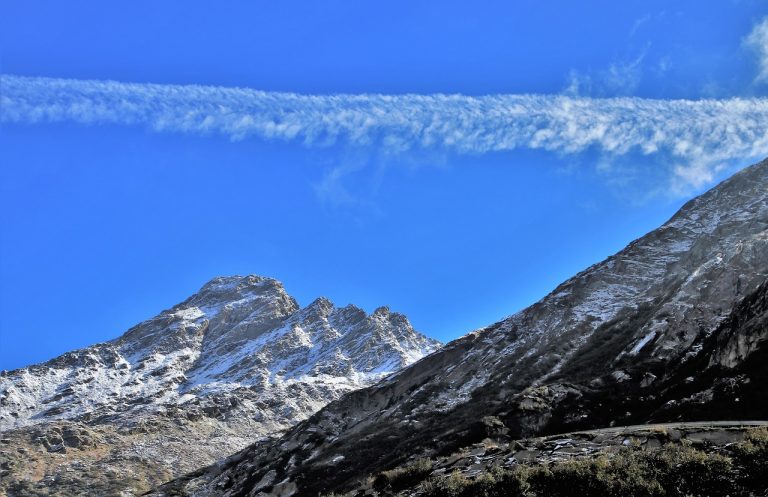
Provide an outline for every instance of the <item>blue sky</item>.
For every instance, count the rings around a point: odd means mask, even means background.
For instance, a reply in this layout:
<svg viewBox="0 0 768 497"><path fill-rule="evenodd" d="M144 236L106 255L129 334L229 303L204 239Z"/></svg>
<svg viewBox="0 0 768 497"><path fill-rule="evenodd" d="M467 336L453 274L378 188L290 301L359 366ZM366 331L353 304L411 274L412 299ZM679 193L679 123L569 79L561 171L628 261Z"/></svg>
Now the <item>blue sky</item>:
<svg viewBox="0 0 768 497"><path fill-rule="evenodd" d="M277 277L303 305L323 294L338 304L354 303L370 310L384 303L408 316L419 330L445 341L490 323L534 302L563 280L663 222L689 198L768 152L768 5L760 0L697 2L425 2L229 2L215 7L201 2L132 2L121 7L105 2L2 2L0 13L0 368L11 369L119 335L132 325L180 301L216 275L253 273Z"/></svg>

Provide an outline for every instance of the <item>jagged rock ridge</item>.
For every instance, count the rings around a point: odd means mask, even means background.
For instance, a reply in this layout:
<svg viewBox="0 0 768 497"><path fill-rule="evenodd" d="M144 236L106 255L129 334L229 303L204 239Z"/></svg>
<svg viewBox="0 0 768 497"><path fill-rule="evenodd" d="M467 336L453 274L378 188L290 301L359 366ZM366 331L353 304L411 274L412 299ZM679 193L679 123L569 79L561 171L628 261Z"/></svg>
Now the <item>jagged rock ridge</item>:
<svg viewBox="0 0 768 497"><path fill-rule="evenodd" d="M62 495L76 492L78 476L92 478L92 465L84 469L66 465L68 459L84 457L83 449L109 445L109 455L86 458L94 464L130 472L133 459L136 479L126 490L138 490L215 460L265 436L287 428L343 394L375 382L437 349L440 344L414 331L406 317L382 306L370 315L353 305L337 308L327 299L321 297L302 309L276 279L248 276L215 278L186 301L130 329L115 340L65 354L45 363L0 374L0 430L10 445L65 457L55 471L42 460L32 473L44 473L43 478L25 485L18 495L35 491L35 484L45 484L45 478L61 478L55 486ZM31 463L13 459L2 475L5 488L23 479ZM148 467L158 474L146 475Z"/></svg>
<svg viewBox="0 0 768 497"><path fill-rule="evenodd" d="M571 428L600 427L607 423L625 424L678 418L693 409L674 410L673 405L700 405L697 417L719 417L711 399L728 400L730 406L750 406L729 415L748 413L768 417L768 411L760 387L740 390L751 398L738 397L711 376L707 385L683 378L699 391L675 391L670 383L694 363L712 372L712 360L735 376L725 383L746 383L765 376L766 361L743 373L734 369L765 348L766 320L758 316L747 332L730 330L733 339L713 353L712 342L728 328L729 318L745 298L760 300L761 285L768 279L768 160L747 168L687 204L664 225L637 240L617 254L566 281L538 303L491 326L470 333L414 365L372 387L348 394L290 430L279 440L245 450L224 463L167 485L163 491L204 496L305 496L353 487L356 480L415 456L444 453L488 435L476 423L483 416L495 416L511 436L527 436ZM635 412L618 410L645 401L657 408ZM615 402L624 390L632 397ZM658 405L662 391L665 403Z"/></svg>

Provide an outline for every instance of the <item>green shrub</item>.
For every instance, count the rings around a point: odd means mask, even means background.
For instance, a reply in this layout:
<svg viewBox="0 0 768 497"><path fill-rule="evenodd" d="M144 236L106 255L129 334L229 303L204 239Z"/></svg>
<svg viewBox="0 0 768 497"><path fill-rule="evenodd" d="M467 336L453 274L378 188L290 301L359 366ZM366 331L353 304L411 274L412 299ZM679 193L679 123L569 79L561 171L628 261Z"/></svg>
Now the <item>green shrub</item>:
<svg viewBox="0 0 768 497"><path fill-rule="evenodd" d="M709 454L684 445L673 445L669 444L660 450L648 452L649 463L655 467L658 474L658 480L665 489L669 497L725 497L733 494L736 490L733 480L733 461L728 457L718 454Z"/></svg>
<svg viewBox="0 0 768 497"><path fill-rule="evenodd" d="M556 497L575 495L587 495L596 497L608 494L605 484L598 476L600 470L598 461L582 460L567 461L553 465L550 471L533 473L530 477L531 484L538 494Z"/></svg>
<svg viewBox="0 0 768 497"><path fill-rule="evenodd" d="M397 492L416 485L431 473L432 467L432 462L428 459L420 459L407 466L395 468L391 470L380 472L374 479L373 484L373 488L379 491L386 490Z"/></svg>
<svg viewBox="0 0 768 497"><path fill-rule="evenodd" d="M469 497L469 493L471 481L457 471L447 477L439 478L433 478L429 480L421 485L421 490L426 497Z"/></svg>
<svg viewBox="0 0 768 497"><path fill-rule="evenodd" d="M736 444L732 447L733 456L736 466L740 468L739 483L749 490L753 491L757 495L768 495L768 429L764 428L757 428L749 431L744 441Z"/></svg>
<svg viewBox="0 0 768 497"><path fill-rule="evenodd" d="M555 497L577 496L581 495L593 497L631 496L636 497L659 497L665 495L664 491L651 470L641 458L642 451L635 448L627 448L616 454L610 456L604 455L594 459L577 459L561 462L528 474L527 481L534 495L545 495Z"/></svg>
<svg viewBox="0 0 768 497"><path fill-rule="evenodd" d="M495 468L489 472L485 472L473 479L469 479L457 471L446 477L437 477L422 483L419 490L426 497L527 497L535 495L528 492L531 488L527 480L532 471L538 471L542 468L533 468L526 466L522 466L513 471Z"/></svg>

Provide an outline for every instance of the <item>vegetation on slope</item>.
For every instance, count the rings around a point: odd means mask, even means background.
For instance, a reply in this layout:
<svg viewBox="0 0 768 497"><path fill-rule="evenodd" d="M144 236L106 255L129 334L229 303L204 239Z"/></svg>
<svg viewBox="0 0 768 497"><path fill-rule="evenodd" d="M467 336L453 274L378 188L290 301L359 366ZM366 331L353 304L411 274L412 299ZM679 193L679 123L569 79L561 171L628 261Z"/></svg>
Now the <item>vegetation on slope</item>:
<svg viewBox="0 0 768 497"><path fill-rule="evenodd" d="M414 490L423 497L572 497L580 496L601 497L740 497L768 495L768 429L752 429L745 439L720 451L711 452L703 448L695 448L687 441L652 449L628 446L614 453L606 453L594 458L576 458L547 465L519 465L509 469L497 467L470 478L456 471L448 476L432 477L400 495L412 495ZM392 489L402 488L403 483L412 483L415 471L402 470L386 472ZM419 467L426 467L422 461Z"/></svg>

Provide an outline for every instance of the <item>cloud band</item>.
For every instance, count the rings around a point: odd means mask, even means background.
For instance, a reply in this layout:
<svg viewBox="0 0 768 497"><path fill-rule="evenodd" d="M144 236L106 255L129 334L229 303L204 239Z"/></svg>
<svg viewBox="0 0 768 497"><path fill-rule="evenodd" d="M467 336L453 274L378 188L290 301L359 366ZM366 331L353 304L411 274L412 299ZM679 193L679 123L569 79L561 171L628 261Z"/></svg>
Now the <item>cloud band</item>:
<svg viewBox="0 0 768 497"><path fill-rule="evenodd" d="M592 98L557 95L495 95L476 97L457 95L382 95L374 94L306 95L209 86L141 84L106 81L57 79L2 75L0 79L0 123L75 122L85 124L105 123L143 126L159 132L218 134L237 140L252 137L298 141L307 146L340 144L374 147L386 153L401 153L413 149L440 149L448 152L477 154L526 148L569 154L591 149L614 156L635 152L648 155L662 153L679 162L677 177L691 184L703 181L719 161L768 155L768 98L713 100L659 100L635 98Z"/></svg>

